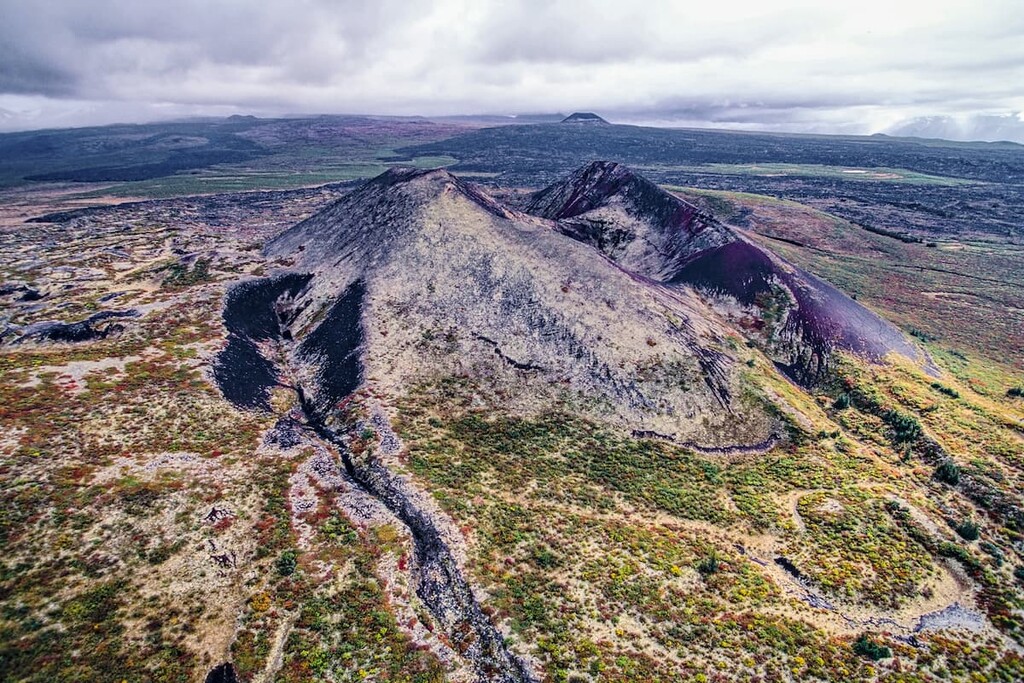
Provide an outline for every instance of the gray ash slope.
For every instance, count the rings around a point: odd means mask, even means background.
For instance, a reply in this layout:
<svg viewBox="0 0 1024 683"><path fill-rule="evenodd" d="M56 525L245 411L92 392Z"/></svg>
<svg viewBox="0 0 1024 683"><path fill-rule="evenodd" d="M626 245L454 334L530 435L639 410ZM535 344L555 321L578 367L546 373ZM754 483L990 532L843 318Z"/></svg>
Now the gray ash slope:
<svg viewBox="0 0 1024 683"><path fill-rule="evenodd" d="M555 222L505 207L474 186L442 170L392 169L269 242L264 252L292 271L313 274L310 284L297 298L289 332L300 342L313 334L329 307L357 280L365 287L362 322L366 335L361 359L376 391L391 396L432 376L468 373L502 386L523 411L542 410L567 392L595 416L630 430L651 430L710 447L761 443L778 429L769 409L743 392L737 353L727 338L736 334L691 289L665 287L612 261L583 241L563 235ZM306 363L308 386L323 384L324 367Z"/></svg>
<svg viewBox="0 0 1024 683"><path fill-rule="evenodd" d="M899 330L824 281L788 263L771 252L752 243L707 214L618 163L594 162L535 194L525 211L556 221L560 232L589 244L631 272L674 286L691 286L708 295L723 315L736 321L793 379L811 385L823 376L835 349L848 350L875 361L893 352L921 361L920 352Z"/></svg>
<svg viewBox="0 0 1024 683"><path fill-rule="evenodd" d="M587 400L594 415L632 431L652 431L711 449L763 442L776 430L769 410L744 396L737 353L727 340L740 332L793 379L808 386L825 377L835 350L849 351L875 361L893 352L922 362L920 351L895 327L822 280L797 268L619 163L594 162L535 194L523 212L503 205L477 187L442 170L391 169L269 242L264 252L293 271L311 275L310 285L296 296L288 330L299 342L314 334L331 308L358 281L363 293L361 316L366 335L361 353L366 372L384 393L398 393L430 374L471 374L488 377L523 398L524 409L538 409L556 384ZM310 387L330 384L326 364L305 361ZM325 405L337 398L335 390L313 399Z"/></svg>

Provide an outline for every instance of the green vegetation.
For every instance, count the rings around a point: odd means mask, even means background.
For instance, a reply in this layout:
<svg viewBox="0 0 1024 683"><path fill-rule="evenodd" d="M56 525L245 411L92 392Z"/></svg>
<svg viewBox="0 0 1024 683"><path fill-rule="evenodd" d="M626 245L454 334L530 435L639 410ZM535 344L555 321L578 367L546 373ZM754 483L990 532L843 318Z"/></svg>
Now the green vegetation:
<svg viewBox="0 0 1024 683"><path fill-rule="evenodd" d="M700 560L697 565L697 569L699 573L705 576L716 574L719 570L719 560L716 552L713 551Z"/></svg>
<svg viewBox="0 0 1024 683"><path fill-rule="evenodd" d="M853 649L856 654L867 658L873 661L877 661L892 657L892 652L889 648L882 645L867 636L867 634L863 634L853 643Z"/></svg>
<svg viewBox="0 0 1024 683"><path fill-rule="evenodd" d="M844 392L837 397L833 403L833 408L837 410L844 410L850 407L851 403L851 398L849 394Z"/></svg>
<svg viewBox="0 0 1024 683"><path fill-rule="evenodd" d="M936 479L952 486L958 485L960 478L960 468L954 461L946 459L936 469L934 475Z"/></svg>
<svg viewBox="0 0 1024 683"><path fill-rule="evenodd" d="M833 494L817 493L801 497L797 509L807 529L806 537L796 538L791 543L787 555L806 576L829 594L847 599L887 607L897 607L918 596L936 570L929 550L902 525L894 522L886 504L855 489Z"/></svg>
<svg viewBox="0 0 1024 683"><path fill-rule="evenodd" d="M971 541L979 540L980 534L980 528L978 524L971 520L965 520L961 522L953 524L953 527L957 534L966 540Z"/></svg>
<svg viewBox="0 0 1024 683"><path fill-rule="evenodd" d="M295 550L287 550L280 554L275 563L277 573L283 576L289 576L295 572L297 565L297 558Z"/></svg>
<svg viewBox="0 0 1024 683"><path fill-rule="evenodd" d="M211 258L198 258L190 270L186 264L176 263L170 266L167 270L168 274L161 283L164 288L173 290L186 288L195 285L212 281L214 276L210 273Z"/></svg>
<svg viewBox="0 0 1024 683"><path fill-rule="evenodd" d="M407 465L462 527L474 529L470 571L492 596L496 617L508 617L518 638L529 644L553 681L597 673L612 680L651 680L659 677L696 676L712 666L726 680L794 673L826 680L875 680L848 643L788 621L758 614L758 606L772 604L777 588L712 529L745 527L787 534L786 555L823 591L842 600L890 608L904 605L926 593L938 570L933 558L945 554L898 503L867 494L851 484L869 479L872 465L831 444L844 438L827 431L824 440L805 439L801 446L763 458L727 463L699 457L660 441L630 439L558 410L531 417L505 415L484 384L465 378L448 378L418 387L402 402L396 427L408 447ZM893 653L905 663L918 656L925 671L965 662L958 646L946 641L917 655L906 649ZM796 508L806 531L789 534L776 497L795 488L828 488L800 498ZM1012 680L1019 662L1005 660L985 674L992 680ZM665 523L648 513L629 518L620 510L636 505L669 515ZM639 656L632 643L653 642L660 657ZM601 644L590 634L609 622L615 633ZM847 470L856 474L849 487L837 486ZM950 543L957 552L973 561L970 551ZM887 410L885 397L877 395L879 412ZM699 481L700 492L687 488Z"/></svg>
<svg viewBox="0 0 1024 683"><path fill-rule="evenodd" d="M883 414L883 419L890 427L892 431L892 439L898 445L906 444L915 442L921 437L923 433L920 422L913 416L903 413L896 409L892 409Z"/></svg>

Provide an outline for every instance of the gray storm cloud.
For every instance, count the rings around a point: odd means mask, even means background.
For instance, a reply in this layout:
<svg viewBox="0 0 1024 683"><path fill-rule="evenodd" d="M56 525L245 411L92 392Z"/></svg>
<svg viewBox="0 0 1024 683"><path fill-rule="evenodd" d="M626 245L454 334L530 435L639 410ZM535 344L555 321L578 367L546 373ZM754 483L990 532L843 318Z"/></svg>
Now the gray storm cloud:
<svg viewBox="0 0 1024 683"><path fill-rule="evenodd" d="M161 0L50 0L40 3L0 0L0 127L10 129L148 119L189 114L248 112L270 115L288 112L412 114L506 113L594 109L616 120L820 132L872 132L908 126L915 119L958 121L941 129L987 134L967 120L990 121L1004 135L1024 137L1015 113L1024 111L1024 7L1016 0L910 2L869 0L835 6L803 0L751 1L547 2L288 0Z"/></svg>

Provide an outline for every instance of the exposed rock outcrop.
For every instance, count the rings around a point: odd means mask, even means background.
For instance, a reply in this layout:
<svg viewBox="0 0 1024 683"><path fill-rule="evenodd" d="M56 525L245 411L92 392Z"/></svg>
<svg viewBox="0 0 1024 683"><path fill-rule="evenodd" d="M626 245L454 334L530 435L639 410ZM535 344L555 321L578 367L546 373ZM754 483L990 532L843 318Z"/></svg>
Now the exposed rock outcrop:
<svg viewBox="0 0 1024 683"><path fill-rule="evenodd" d="M133 309L123 311L102 311L94 314L84 320L70 323L55 321L47 321L32 324L20 329L15 344L29 341L75 343L103 339L121 333L124 329L124 324L116 321L127 318L136 318L140 314Z"/></svg>

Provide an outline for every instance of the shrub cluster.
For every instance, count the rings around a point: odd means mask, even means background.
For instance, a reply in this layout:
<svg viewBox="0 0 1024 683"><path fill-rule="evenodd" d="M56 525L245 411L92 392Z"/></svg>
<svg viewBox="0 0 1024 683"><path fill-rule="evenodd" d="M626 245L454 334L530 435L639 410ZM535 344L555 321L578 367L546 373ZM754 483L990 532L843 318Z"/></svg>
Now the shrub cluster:
<svg viewBox="0 0 1024 683"><path fill-rule="evenodd" d="M938 480L947 484L954 486L959 483L961 474L959 466L951 460L947 459L942 462L936 469L933 476Z"/></svg>
<svg viewBox="0 0 1024 683"><path fill-rule="evenodd" d="M853 646L854 652L859 655L875 661L888 658L892 656L892 652L889 648L878 643L870 638L866 634L862 634L855 642Z"/></svg>

